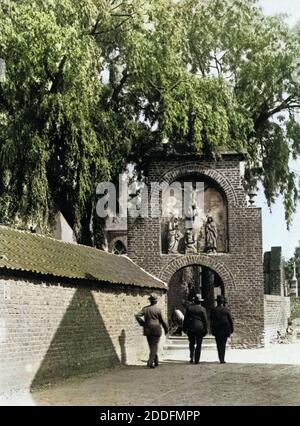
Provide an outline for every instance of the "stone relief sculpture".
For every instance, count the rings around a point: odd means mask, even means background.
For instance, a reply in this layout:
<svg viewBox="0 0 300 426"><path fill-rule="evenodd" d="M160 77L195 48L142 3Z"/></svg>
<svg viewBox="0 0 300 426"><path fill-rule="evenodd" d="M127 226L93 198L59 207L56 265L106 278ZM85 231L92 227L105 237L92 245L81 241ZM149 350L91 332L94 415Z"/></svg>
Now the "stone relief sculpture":
<svg viewBox="0 0 300 426"><path fill-rule="evenodd" d="M205 226L205 238L206 236L205 243L205 248L208 253L216 253L217 251L217 244L218 232L216 224L214 222L213 218L210 216L208 216L206 225Z"/></svg>
<svg viewBox="0 0 300 426"><path fill-rule="evenodd" d="M185 237L185 252L186 254L191 253L197 253L197 247L195 239L195 237L192 230L190 229L189 228L186 232Z"/></svg>
<svg viewBox="0 0 300 426"><path fill-rule="evenodd" d="M205 226L206 220L199 229L197 241L197 251L198 253L202 253L205 252Z"/></svg>
<svg viewBox="0 0 300 426"><path fill-rule="evenodd" d="M179 232L179 227L178 218L175 217L170 221L168 231L168 253L171 254L178 254L178 250L179 240L181 239L182 235L180 231Z"/></svg>
<svg viewBox="0 0 300 426"><path fill-rule="evenodd" d="M186 194L187 198L185 201L184 187L182 182L182 192L183 196L181 199L179 190L165 194L162 199L164 207L164 213L161 218L161 241L162 253L167 254L185 254L227 252L228 248L227 223L227 210L226 201L219 189L209 182L206 182L203 191L193 187L193 190ZM194 183L198 183L195 179Z"/></svg>
<svg viewBox="0 0 300 426"><path fill-rule="evenodd" d="M189 207L189 208L186 214L185 219L185 225L187 229L193 229L195 228L195 224L196 218L199 214L198 212L196 203Z"/></svg>

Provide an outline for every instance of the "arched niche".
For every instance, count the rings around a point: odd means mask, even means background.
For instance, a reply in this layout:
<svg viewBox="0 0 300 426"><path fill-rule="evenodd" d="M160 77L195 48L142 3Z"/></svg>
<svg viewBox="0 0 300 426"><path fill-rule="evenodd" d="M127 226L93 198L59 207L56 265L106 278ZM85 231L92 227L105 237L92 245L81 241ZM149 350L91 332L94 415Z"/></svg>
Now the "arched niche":
<svg viewBox="0 0 300 426"><path fill-rule="evenodd" d="M228 251L228 205L227 198L225 193L219 184L209 177L198 174L189 174L178 178L161 191L161 250L162 254L191 254L217 252L224 253ZM208 232L212 232L213 236L215 240L212 245ZM209 231L207 229L208 218L212 218Z"/></svg>

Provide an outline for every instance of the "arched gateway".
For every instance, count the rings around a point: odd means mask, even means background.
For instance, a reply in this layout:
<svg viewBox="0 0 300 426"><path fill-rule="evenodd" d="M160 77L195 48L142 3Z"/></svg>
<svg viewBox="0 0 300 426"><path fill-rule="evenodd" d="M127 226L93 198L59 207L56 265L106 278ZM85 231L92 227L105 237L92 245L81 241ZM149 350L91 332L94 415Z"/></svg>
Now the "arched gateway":
<svg viewBox="0 0 300 426"><path fill-rule="evenodd" d="M182 271L190 269L189 274L195 273L195 280L201 292L218 291L224 292L235 321L234 343L249 347L259 345L263 342L264 328L264 287L262 250L261 210L247 203L247 195L242 185L243 173L243 155L232 153L224 154L217 159L159 152L150 154L145 161L145 175L149 185L165 182L173 187L161 191L159 200L160 216L151 217L150 210L148 217L128 218L128 255L144 269L163 280L169 287L167 303L169 307L181 298L181 294L176 300L176 291L185 292L184 286L189 282ZM190 189L188 209L181 202L181 194L186 195L185 190L187 184ZM210 280L210 273L215 275L215 283L208 291L205 282ZM190 268L196 268L193 273Z"/></svg>
<svg viewBox="0 0 300 426"><path fill-rule="evenodd" d="M214 306L215 299L218 294L226 297L226 300L230 300L235 287L234 279L228 269L218 261L217 256L199 255L189 255L173 260L164 267L159 278L168 284L168 297L167 302L168 318L172 318L172 314L176 308L184 312L187 304L192 299L195 294L200 294L203 298L203 305L206 309L209 321L211 310Z"/></svg>
<svg viewBox="0 0 300 426"><path fill-rule="evenodd" d="M188 266L198 265L200 266L209 268L215 272L219 275L224 285L228 292L235 290L235 285L233 277L227 267L218 261L218 256L211 256L202 254L200 255L189 255L175 259L174 259L164 266L159 276L162 281L169 283L173 275L179 270Z"/></svg>

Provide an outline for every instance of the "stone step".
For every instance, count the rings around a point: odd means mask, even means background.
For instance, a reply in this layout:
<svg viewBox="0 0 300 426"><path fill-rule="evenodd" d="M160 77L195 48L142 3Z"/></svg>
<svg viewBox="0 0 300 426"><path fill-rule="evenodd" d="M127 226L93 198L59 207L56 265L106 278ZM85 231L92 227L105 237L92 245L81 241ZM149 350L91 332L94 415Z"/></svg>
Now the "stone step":
<svg viewBox="0 0 300 426"><path fill-rule="evenodd" d="M178 339L176 338L182 339L186 339L188 338L186 334L184 333L181 334L183 335L169 335L168 338L171 339ZM206 339L213 339L215 338L212 334L208 334L203 338Z"/></svg>
<svg viewBox="0 0 300 426"><path fill-rule="evenodd" d="M186 344L187 341L188 343L188 337L186 336L170 336L166 339L169 343L182 344ZM204 342L208 343L212 342L215 343L215 337L211 335L210 335L203 337L203 344Z"/></svg>
<svg viewBox="0 0 300 426"><path fill-rule="evenodd" d="M189 343L188 341L185 343L177 343L171 342L166 341L164 346L168 346L170 348L184 348L182 349L189 347ZM216 343L214 342L207 342L203 341L202 343L202 347L216 347Z"/></svg>
<svg viewBox="0 0 300 426"><path fill-rule="evenodd" d="M166 341L164 346L164 350L169 350L173 351L180 350L188 350L189 346L189 342L187 336L170 336ZM216 345L214 336L209 335L204 337L202 344L202 349L210 350L214 350L216 349Z"/></svg>
<svg viewBox="0 0 300 426"><path fill-rule="evenodd" d="M188 351L189 349L188 344L187 346L179 345L178 346L174 345L170 346L166 345L163 347L164 351L169 351L173 352L178 351ZM217 350L216 348L216 344L215 346L211 346L203 344L202 343L201 349L203 350L212 351Z"/></svg>

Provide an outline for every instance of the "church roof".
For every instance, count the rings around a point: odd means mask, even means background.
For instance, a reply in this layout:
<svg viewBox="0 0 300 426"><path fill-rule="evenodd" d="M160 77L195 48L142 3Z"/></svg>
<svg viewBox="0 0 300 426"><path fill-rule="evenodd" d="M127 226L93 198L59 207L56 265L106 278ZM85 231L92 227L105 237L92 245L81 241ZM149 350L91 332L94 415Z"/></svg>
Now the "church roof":
<svg viewBox="0 0 300 426"><path fill-rule="evenodd" d="M0 270L5 270L22 271L71 279L80 279L90 281L94 281L137 286L151 288L166 289L165 283L145 271L127 257L116 255L83 245L68 243L41 235L9 228L4 226L0 226Z"/></svg>

